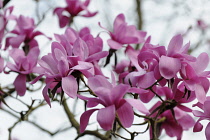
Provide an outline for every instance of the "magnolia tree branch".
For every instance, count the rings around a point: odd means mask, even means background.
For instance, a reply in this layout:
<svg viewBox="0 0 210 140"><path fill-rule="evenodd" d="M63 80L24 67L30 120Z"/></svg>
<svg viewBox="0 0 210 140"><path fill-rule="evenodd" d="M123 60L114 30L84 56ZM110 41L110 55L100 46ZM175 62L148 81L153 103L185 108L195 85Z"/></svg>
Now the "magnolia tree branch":
<svg viewBox="0 0 210 140"><path fill-rule="evenodd" d="M71 112L68 106L67 101L65 98L62 103L64 110L68 118L70 123L71 123L72 127L74 127L76 129L78 136L74 139L79 139L81 137L85 135L89 135L96 136L96 137L101 139L102 140L112 140L108 137L111 137L107 134L108 135L104 135L100 133L97 131L93 131L87 130L83 133L80 133L80 126L76 119L75 118L74 114Z"/></svg>

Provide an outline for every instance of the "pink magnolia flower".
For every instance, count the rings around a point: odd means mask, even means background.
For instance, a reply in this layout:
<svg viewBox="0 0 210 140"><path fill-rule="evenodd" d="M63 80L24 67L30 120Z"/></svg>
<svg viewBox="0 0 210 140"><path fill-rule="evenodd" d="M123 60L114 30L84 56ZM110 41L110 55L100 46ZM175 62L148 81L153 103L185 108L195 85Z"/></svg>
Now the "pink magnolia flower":
<svg viewBox="0 0 210 140"><path fill-rule="evenodd" d="M65 27L67 24L71 23L74 17L76 16L91 17L96 15L98 13L96 12L90 12L87 7L88 7L88 6L90 2L90 0L87 0L83 2L79 0L66 0L67 6L63 8L61 7L59 7L54 10L54 14L56 14L58 16L59 20L59 24L61 28ZM67 14L69 15L62 14L65 12L69 13ZM81 12L85 12L87 13L81 14L79 13Z"/></svg>
<svg viewBox="0 0 210 140"><path fill-rule="evenodd" d="M97 116L97 120L100 125L104 130L108 130L112 129L114 122L116 116L117 116L124 127L129 127L133 124L134 115L132 107L134 107L141 112L146 114L149 113L148 111L140 100L134 99L124 99L123 96L129 91L129 87L130 86L121 84L119 85L115 85L115 81L114 79L112 84L104 77L100 75L95 76L88 79L88 84L90 88L94 93L97 97L93 98L86 97L81 95L77 95L80 99L87 100L87 107L94 107L100 104L104 106L104 108L98 109L92 109L87 111L83 113L80 119L80 132L83 133L88 125L89 119L92 114L93 113L98 110Z"/></svg>
<svg viewBox="0 0 210 140"><path fill-rule="evenodd" d="M107 42L111 49L115 49L116 50L122 48L122 45L127 44L134 44L143 43L145 40L146 32L139 30L138 31L134 25L127 25L126 21L125 20L125 16L123 14L119 14L115 19L114 23L113 32L109 32L111 39L110 38Z"/></svg>
<svg viewBox="0 0 210 140"><path fill-rule="evenodd" d="M66 51L62 45L57 42L53 42L51 48L52 53L48 53L48 55L43 56L39 62L38 62L42 69L38 71L40 75L33 83L37 81L38 79L39 78L44 75L46 76L46 85L43 90L43 95L48 104L50 105L50 100L48 94L48 89L55 90L53 94L63 91L69 96L73 98L75 98L76 97L78 85L77 86L76 78L70 74L74 71L69 68L71 68L71 64L69 63L67 59L67 55Z"/></svg>
<svg viewBox="0 0 210 140"><path fill-rule="evenodd" d="M30 48L37 47L38 47L38 43L35 39L36 36L43 35L45 36L42 32L38 31L34 31L36 27L34 23L34 20L31 18L20 15L16 20L17 23L14 29L10 33L17 35L18 36L12 37L8 37L6 40L5 51L10 45L14 48L18 48L21 44L21 43L25 43L25 44L30 46ZM52 38L47 38L50 39Z"/></svg>
<svg viewBox="0 0 210 140"><path fill-rule="evenodd" d="M175 35L171 40L168 46L168 48L166 56L164 55L161 56L159 62L159 69L161 76L165 78L166 79L170 79L176 76L176 75L181 69L183 60L184 61L193 61L197 60L193 57L187 54L190 44L188 43L182 47L183 43L183 39L181 35Z"/></svg>
<svg viewBox="0 0 210 140"><path fill-rule="evenodd" d="M14 85L18 95L23 96L25 94L26 90L27 75L35 71L38 58L40 52L38 48L34 48L30 50L27 56L26 57L24 51L17 48L15 48L9 51L9 55L11 56L15 63L15 64L8 62L6 66L12 71L19 73L14 82Z"/></svg>
<svg viewBox="0 0 210 140"><path fill-rule="evenodd" d="M66 51L68 58L68 60L72 67L75 66L73 69L81 71L86 77L89 77L95 75L102 75L102 73L98 65L98 61L102 58L106 57L109 53L107 51L103 51L103 43L101 38L99 37L95 37L95 38L90 34L90 30L87 27L82 29L81 28L80 32L76 32L75 30L71 28L67 28L64 35L55 35L56 39L62 44Z"/></svg>
<svg viewBox="0 0 210 140"><path fill-rule="evenodd" d="M194 91L197 99L198 99L199 102L204 103L204 102L206 98L206 94L208 91L210 83L209 82L208 78L207 78L210 73L210 71L204 71L207 67L209 63L209 57L207 53L201 53L197 58L195 62L187 62L183 64L180 74L183 79L183 82L186 88L191 91Z"/></svg>
<svg viewBox="0 0 210 140"><path fill-rule="evenodd" d="M210 99L208 96L207 98L203 104L199 103L199 106L201 110L202 108L203 112L197 110L193 110L193 112L194 116L199 117L199 118L196 123L194 127L193 132L198 132L202 130L203 128L202 124L199 122L202 120L210 120L210 107L209 109L210 103ZM206 127L205 131L206 139L209 140L210 140L210 123L208 123L208 125Z"/></svg>

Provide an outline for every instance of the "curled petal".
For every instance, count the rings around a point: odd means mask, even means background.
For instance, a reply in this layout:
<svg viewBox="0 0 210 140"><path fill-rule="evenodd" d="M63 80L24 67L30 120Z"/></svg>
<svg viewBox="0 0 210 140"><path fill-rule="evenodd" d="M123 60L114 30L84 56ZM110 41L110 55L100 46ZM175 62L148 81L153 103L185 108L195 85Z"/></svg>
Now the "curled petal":
<svg viewBox="0 0 210 140"><path fill-rule="evenodd" d="M80 122L80 133L83 133L85 130L88 124L90 116L97 110L99 109L92 109L90 110L89 110L85 112L81 115Z"/></svg>
<svg viewBox="0 0 210 140"><path fill-rule="evenodd" d="M181 68L181 63L179 59L165 56L161 56L160 60L159 65L160 74L166 79L170 79L174 77L176 74Z"/></svg>

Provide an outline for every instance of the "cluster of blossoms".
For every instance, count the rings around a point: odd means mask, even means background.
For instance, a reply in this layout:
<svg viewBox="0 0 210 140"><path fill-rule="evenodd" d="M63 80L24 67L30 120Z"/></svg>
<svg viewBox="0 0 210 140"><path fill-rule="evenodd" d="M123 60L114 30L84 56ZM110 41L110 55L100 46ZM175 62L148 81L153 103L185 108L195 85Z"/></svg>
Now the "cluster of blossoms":
<svg viewBox="0 0 210 140"><path fill-rule="evenodd" d="M51 52L39 59L40 52L38 43L35 37L41 35L45 35L41 32L35 30L35 24L33 19L22 15L18 17L11 15L13 7L9 7L0 14L0 42L5 35L7 22L10 19L15 21L16 25L13 30L7 32L10 36L5 38L5 45L2 45L2 50L9 50L9 55L15 62L8 62L4 66L4 60L0 58L0 71L4 71L7 74L14 71L18 74L13 84L18 95L24 96L28 88L26 83L34 84L42 78L45 78L45 85L42 91L43 96L46 102L51 106L51 99L56 95L63 97L65 93L72 98L78 98L87 102L86 107L90 108L81 115L80 122L80 133L84 132L93 113L97 110L97 121L102 129L107 131L111 130L115 132L117 124L125 129L131 127L135 117L144 118L145 122L149 124L150 137L153 139L158 138L164 130L168 136L175 137L179 140L182 138L183 131L194 127L194 132L201 131L203 126L199 122L210 117L209 109L210 99L206 97L210 84L208 79L210 75L210 71L205 71L209 62L209 57L207 53L201 53L197 58L187 54L191 43L183 44L183 35L177 35L172 38L167 47L153 44L150 43L151 37L146 37L146 32L139 30L133 25L127 25L124 14L119 14L114 21L113 31L109 31L104 28L110 36L110 38L107 43L111 50L104 52L103 42L100 36L93 37L88 27L82 28L79 32L72 28L68 27L63 35L55 34L54 36L56 40L51 45ZM79 15L86 17L91 17L97 14L97 12L91 12L86 8L89 4L90 0L83 2L76 0L66 0L67 6L64 8L57 8L53 11L59 18L60 27L64 27L71 23L73 18L83 11L87 13ZM109 64L113 53L117 54L117 50L125 48L125 55L130 59L122 60L114 65L111 74L111 82L101 70L101 59L107 59L105 66ZM198 106L203 112L189 108L185 104L195 100L199 102L193 106ZM206 128L206 138L210 140L210 123ZM85 96L81 91L85 87L90 96ZM133 46L142 43L142 49L134 49ZM146 104L150 102L154 105L149 109ZM192 115L199 117L197 122L194 121ZM68 12L70 15L63 15L63 12Z"/></svg>

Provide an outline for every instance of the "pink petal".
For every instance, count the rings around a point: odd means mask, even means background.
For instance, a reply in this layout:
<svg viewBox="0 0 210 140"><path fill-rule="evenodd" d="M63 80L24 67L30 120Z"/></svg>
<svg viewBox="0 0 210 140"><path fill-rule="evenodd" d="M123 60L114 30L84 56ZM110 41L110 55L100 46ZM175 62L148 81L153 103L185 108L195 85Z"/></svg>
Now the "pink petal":
<svg viewBox="0 0 210 140"><path fill-rule="evenodd" d="M25 39L25 35L19 35L16 37L11 37L9 40L10 45L14 48L18 48L19 47L22 42L23 44L23 42Z"/></svg>
<svg viewBox="0 0 210 140"><path fill-rule="evenodd" d="M197 84L195 84L195 92L196 98L197 98L199 102L203 104L206 99L206 94L203 87L201 85Z"/></svg>
<svg viewBox="0 0 210 140"><path fill-rule="evenodd" d="M200 54L197 58L196 62L191 64L193 65L192 66L195 70L197 74L198 74L204 71L207 67L209 63L209 57L207 53L204 52Z"/></svg>
<svg viewBox="0 0 210 140"><path fill-rule="evenodd" d="M89 52L87 44L81 39L79 38L74 42L73 49L73 53L75 56L79 56L82 60L84 60L89 56Z"/></svg>
<svg viewBox="0 0 210 140"><path fill-rule="evenodd" d="M67 55L65 50L63 46L59 43L57 42L53 42L51 46L52 55L54 59L55 60L60 61L62 57L67 59Z"/></svg>
<svg viewBox="0 0 210 140"><path fill-rule="evenodd" d="M116 30L121 24L125 23L125 18L124 14L120 14L115 18L114 25L114 32L116 32Z"/></svg>
<svg viewBox="0 0 210 140"><path fill-rule="evenodd" d="M179 52L181 48L183 43L183 39L181 35L180 34L175 36L171 39L171 40L168 46L168 56L170 56L174 54L175 53Z"/></svg>
<svg viewBox="0 0 210 140"><path fill-rule="evenodd" d="M124 45L111 39L110 39L108 40L107 41L107 42L110 47L110 48L118 50L116 49L119 49L123 47L123 46Z"/></svg>
<svg viewBox="0 0 210 140"><path fill-rule="evenodd" d="M195 124L193 130L193 132L198 132L202 131L203 127L203 126L199 121L201 120L199 119Z"/></svg>
<svg viewBox="0 0 210 140"><path fill-rule="evenodd" d="M179 59L165 56L161 56L159 64L159 67L160 73L164 78L169 79L173 78L181 68L181 63Z"/></svg>
<svg viewBox="0 0 210 140"><path fill-rule="evenodd" d="M140 100L134 99L125 99L130 105L139 111L144 114L149 114L149 111Z"/></svg>
<svg viewBox="0 0 210 140"><path fill-rule="evenodd" d="M207 99L204 103L203 109L206 116L206 117L210 117L210 107L209 109L210 105L210 101L208 100Z"/></svg>
<svg viewBox="0 0 210 140"><path fill-rule="evenodd" d="M20 74L16 77L16 78L13 84L14 84L16 91L19 96L21 96L25 95L26 89L26 75Z"/></svg>
<svg viewBox="0 0 210 140"><path fill-rule="evenodd" d="M208 125L206 127L205 131L206 139L209 140L210 140L210 123L208 123Z"/></svg>
<svg viewBox="0 0 210 140"><path fill-rule="evenodd" d="M202 112L201 111L193 110L192 112L194 116L199 117L205 117L205 114Z"/></svg>
<svg viewBox="0 0 210 140"><path fill-rule="evenodd" d="M115 86L115 87L111 89L112 97L111 98L113 102L119 101L119 100L123 98L123 97L126 93L129 88L129 87L130 86L121 84L117 86Z"/></svg>
<svg viewBox="0 0 210 140"><path fill-rule="evenodd" d="M97 116L97 120L102 128L107 131L111 129L112 129L113 123L114 123L115 115L115 106L113 105L106 107L99 110Z"/></svg>
<svg viewBox="0 0 210 140"><path fill-rule="evenodd" d="M85 130L88 124L90 116L97 110L99 109L92 109L87 111L86 111L81 115L80 120L80 133L83 133Z"/></svg>
<svg viewBox="0 0 210 140"><path fill-rule="evenodd" d="M63 77L62 80L62 88L63 90L69 97L74 98L77 96L77 92L78 88L77 82L75 78L73 76L69 75L68 77Z"/></svg>
<svg viewBox="0 0 210 140"><path fill-rule="evenodd" d="M92 55L88 57L85 61L90 62L96 61L101 59L102 58L106 57L107 55L108 57L108 52L106 51L101 51L103 52L99 52Z"/></svg>
<svg viewBox="0 0 210 140"><path fill-rule="evenodd" d="M138 86L142 88L147 88L151 86L151 85L155 83L156 80L154 76L154 72L152 71L150 72L148 72L143 75L139 77L138 82Z"/></svg>
<svg viewBox="0 0 210 140"><path fill-rule="evenodd" d="M93 91L99 87L103 87L109 89L113 88L112 87L111 83L109 82L108 81L105 77L100 75L96 75L95 77L92 77L88 79L88 84L89 86Z"/></svg>
<svg viewBox="0 0 210 140"><path fill-rule="evenodd" d="M124 127L130 127L132 125L134 118L134 113L132 108L130 104L126 102L124 102L121 106L120 104L120 108L117 109L117 113L120 120L120 121Z"/></svg>
<svg viewBox="0 0 210 140"><path fill-rule="evenodd" d="M49 83L43 88L42 93L45 100L48 104L51 108L51 104L50 99L48 95L48 90L50 83Z"/></svg>
<svg viewBox="0 0 210 140"><path fill-rule="evenodd" d="M188 114L186 114L186 115L179 119L178 122L180 124L184 130L187 130L194 126L195 122L193 118Z"/></svg>

